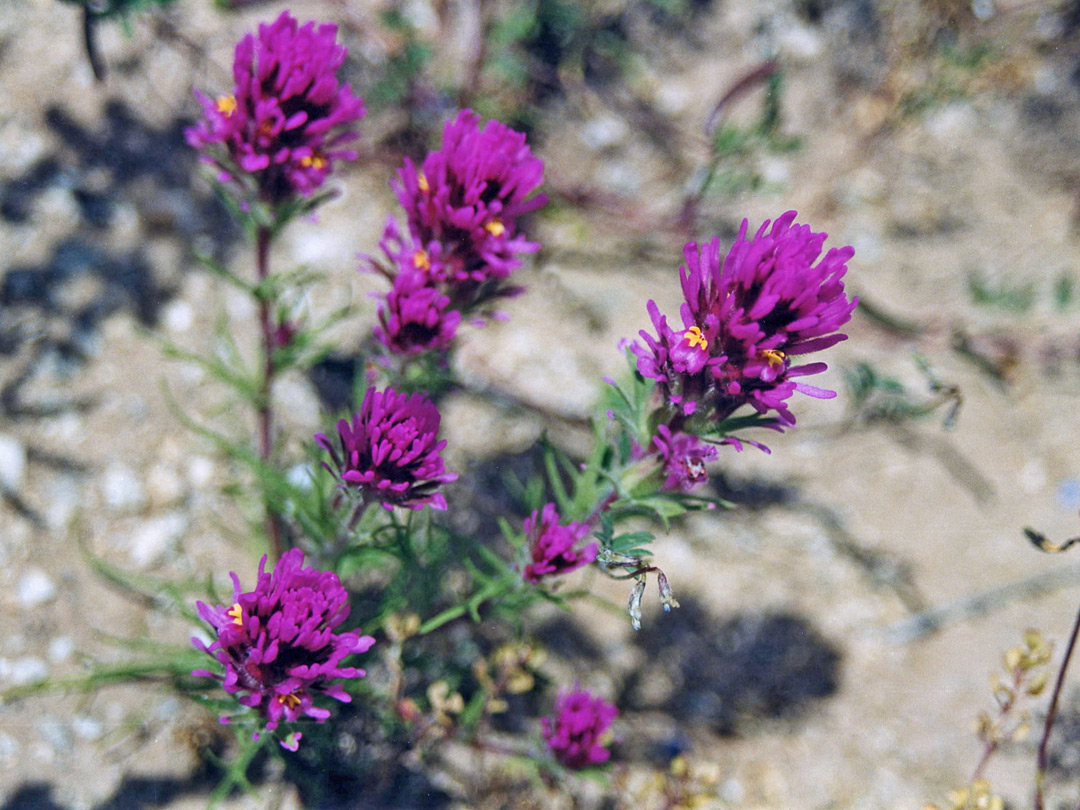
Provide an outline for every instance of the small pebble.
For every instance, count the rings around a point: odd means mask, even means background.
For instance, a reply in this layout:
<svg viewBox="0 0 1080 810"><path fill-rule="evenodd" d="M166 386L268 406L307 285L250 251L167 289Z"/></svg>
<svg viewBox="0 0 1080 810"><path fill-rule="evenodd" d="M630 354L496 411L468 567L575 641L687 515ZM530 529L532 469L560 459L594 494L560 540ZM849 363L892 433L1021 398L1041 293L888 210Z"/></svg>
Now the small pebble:
<svg viewBox="0 0 1080 810"><path fill-rule="evenodd" d="M169 332L176 333L183 333L188 331L194 323L194 311L190 304L182 300L175 300L166 307L164 313L164 323Z"/></svg>
<svg viewBox="0 0 1080 810"><path fill-rule="evenodd" d="M188 519L182 512L174 511L146 521L133 531L129 538L129 554L134 565L141 569L152 567L162 562L187 530L188 526Z"/></svg>
<svg viewBox="0 0 1080 810"><path fill-rule="evenodd" d="M1018 478L1020 487L1025 494L1034 495L1040 492L1046 485L1048 480L1048 476L1044 465L1040 461L1032 460L1024 464L1020 471Z"/></svg>
<svg viewBox="0 0 1080 810"><path fill-rule="evenodd" d="M0 434L0 488L7 492L16 493L20 491L25 481L27 462L27 452L23 443L16 438L6 434Z"/></svg>
<svg viewBox="0 0 1080 810"><path fill-rule="evenodd" d="M109 507L118 512L127 512L138 511L145 505L146 497L142 485L133 470L123 462L111 462L104 471L99 482L102 496Z"/></svg>
<svg viewBox="0 0 1080 810"><path fill-rule="evenodd" d="M72 744L71 732L65 723L58 718L47 715L39 721L39 730L42 736L57 752L69 750Z"/></svg>
<svg viewBox="0 0 1080 810"><path fill-rule="evenodd" d="M15 686L25 685L42 681L48 677L48 668L45 662L38 658L29 656L16 659L10 662L6 678Z"/></svg>
<svg viewBox="0 0 1080 810"><path fill-rule="evenodd" d="M212 481L215 471L215 467L214 463L211 459L201 456L193 456L188 460L187 469L187 474L188 480L192 487L196 489L201 489L205 487Z"/></svg>
<svg viewBox="0 0 1080 810"><path fill-rule="evenodd" d="M24 609L33 609L41 606L55 599L57 592L56 585L46 572L36 569L30 569L21 576L16 587L16 596L20 607Z"/></svg>
<svg viewBox="0 0 1080 810"><path fill-rule="evenodd" d="M309 464L301 464L293 465L287 472L287 479L290 485L298 489L306 491L310 490L312 487L311 468Z"/></svg>
<svg viewBox="0 0 1080 810"><path fill-rule="evenodd" d="M82 501L81 489L79 480L74 475L60 475L48 485L47 505L44 510L44 517L47 524L52 530L60 530L66 528L74 517Z"/></svg>
<svg viewBox="0 0 1080 810"><path fill-rule="evenodd" d="M6 733L0 732L0 763L7 763L16 758L19 752L20 747L18 741Z"/></svg>
<svg viewBox="0 0 1080 810"><path fill-rule="evenodd" d="M151 468L147 476L147 491L151 505L156 508L176 506L184 499L187 493L184 481L170 464L157 463Z"/></svg>
<svg viewBox="0 0 1080 810"><path fill-rule="evenodd" d="M75 735L83 740L92 741L99 739L103 733L103 726L101 722L95 718L88 715L80 715L73 716L71 723L72 729Z"/></svg>
<svg viewBox="0 0 1080 810"><path fill-rule="evenodd" d="M75 647L73 640L69 637L65 636L59 636L50 640L47 651L48 658L53 663L61 663L70 658L74 651Z"/></svg>
<svg viewBox="0 0 1080 810"><path fill-rule="evenodd" d="M1080 510L1080 479L1076 478L1068 478L1060 482L1057 493L1057 499L1059 504L1068 511L1073 512Z"/></svg>
<svg viewBox="0 0 1080 810"><path fill-rule="evenodd" d="M581 136L588 146L594 149L601 150L607 149L617 146L626 140L629 134L629 129L623 119L613 116L604 115L592 119L584 124L581 131Z"/></svg>

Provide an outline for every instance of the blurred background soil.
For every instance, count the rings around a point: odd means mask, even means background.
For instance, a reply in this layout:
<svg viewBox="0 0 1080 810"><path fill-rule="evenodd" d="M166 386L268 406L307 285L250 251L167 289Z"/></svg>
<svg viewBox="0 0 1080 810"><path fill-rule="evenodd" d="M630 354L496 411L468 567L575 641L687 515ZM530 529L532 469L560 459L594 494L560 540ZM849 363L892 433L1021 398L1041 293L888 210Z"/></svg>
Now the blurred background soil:
<svg viewBox="0 0 1080 810"><path fill-rule="evenodd" d="M1029 525L1058 540L1080 533L1080 232L1080 5L1072 0L613 0L573 4L580 36L559 39L568 3L517 3L549 14L500 70L527 74L516 86L492 72L473 87L481 110L529 128L556 204L533 224L544 249L519 274L529 293L507 304L509 321L466 333L456 363L470 389L442 403L451 466L492 482L545 431L569 451L582 451L601 376L626 372L619 341L648 326L647 299L675 314L682 243L690 238L731 240L743 216L755 226L792 208L835 246L855 245L847 284L863 300L821 383L841 392L837 401L798 400L798 429L767 439L773 453L726 451L710 485L737 508L689 518L661 534L654 549L683 606L665 616L649 591L643 631L591 605L535 621L560 677L583 678L620 704L612 805L588 782L566 791L501 792L491 763L447 760L430 785L407 784L356 798L345 807L666 807L655 786L670 757L682 752L712 786L703 806L750 808L916 808L967 782L982 752L973 730L977 713L993 709L989 677L1026 627L1038 627L1062 649L1080 594L1080 558L1039 554L1021 533ZM201 249L248 273L252 261L181 136L198 112L191 90L227 92L234 42L282 7L252 2L228 11L194 0L95 28L106 81L95 82L84 48L81 7L50 0L4 0L0 19L0 689L80 673L85 656L122 661L116 638L183 641L191 632L161 604L132 602L92 570L79 546L138 574L203 577L252 568L229 468L176 418L169 397L198 418L223 419L217 388L192 366L166 360L158 336L205 351L222 313L255 329L255 313L193 260ZM323 409L347 408L351 361L372 320L378 280L358 273L358 254L373 251L394 201L387 183L403 154L416 155L451 110L428 86L384 82L420 42L437 76L465 75L482 8L497 16L510 3L307 1L291 5L296 16L337 22L350 53L347 76L369 102L360 162L340 172L341 196L282 237L274 266L303 263L328 277L305 304L315 311L354 301L357 314L338 329L341 351L308 378L282 379L275 396L298 465L310 434L331 424ZM0 705L0 809L202 808L215 782L196 757L208 718L149 684ZM770 60L780 69L767 133L759 134L767 82L750 78L721 110L731 135L714 181L687 221L686 197L710 156L705 124L722 97ZM1068 685L1049 790L1069 805L1079 791L1080 689ZM1030 805L1035 743L1006 746L986 774L1014 808ZM259 798L231 798L229 807L298 806L297 792L279 773L264 774ZM582 584L623 605L628 587L584 574Z"/></svg>

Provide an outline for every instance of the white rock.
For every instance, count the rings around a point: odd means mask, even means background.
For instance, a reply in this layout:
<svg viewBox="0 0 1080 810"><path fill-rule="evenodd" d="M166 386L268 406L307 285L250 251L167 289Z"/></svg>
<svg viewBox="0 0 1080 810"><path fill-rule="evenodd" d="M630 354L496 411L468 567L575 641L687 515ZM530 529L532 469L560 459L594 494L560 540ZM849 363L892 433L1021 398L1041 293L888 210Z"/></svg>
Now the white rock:
<svg viewBox="0 0 1080 810"><path fill-rule="evenodd" d="M306 491L312 489L311 465L304 463L291 466L286 474L289 484L298 489Z"/></svg>
<svg viewBox="0 0 1080 810"><path fill-rule="evenodd" d="M584 124L581 131L581 135L586 144L595 149L602 150L616 146L624 142L628 137L629 129L623 119L614 116L604 115L592 119Z"/></svg>
<svg viewBox="0 0 1080 810"><path fill-rule="evenodd" d="M215 466L213 460L203 456L193 456L188 460L187 469L188 480L191 486L196 489L201 489L210 484L213 479L215 471Z"/></svg>
<svg viewBox="0 0 1080 810"><path fill-rule="evenodd" d="M786 28L779 34L779 47L782 52L796 61L807 62L815 60L822 53L822 44L821 37L813 29L799 25Z"/></svg>
<svg viewBox="0 0 1080 810"><path fill-rule="evenodd" d="M155 507L167 507L174 506L181 502L187 494L185 482L170 464L158 463L151 468L147 476L147 489L151 505Z"/></svg>
<svg viewBox="0 0 1080 810"><path fill-rule="evenodd" d="M18 755L20 746L17 740L5 733L0 732L0 763L7 763L15 759Z"/></svg>
<svg viewBox="0 0 1080 810"><path fill-rule="evenodd" d="M47 715L39 721L39 731L42 737L57 751L64 751L70 749L72 743L70 728L59 718Z"/></svg>
<svg viewBox="0 0 1080 810"><path fill-rule="evenodd" d="M129 538L129 556L136 567L145 569L159 564L176 545L188 528L188 519L182 512L174 511L144 522L132 532Z"/></svg>
<svg viewBox="0 0 1080 810"><path fill-rule="evenodd" d="M60 186L53 186L42 193L38 199L38 215L41 221L47 222L59 232L66 232L76 228L80 225L81 215L79 205L71 189Z"/></svg>
<svg viewBox="0 0 1080 810"><path fill-rule="evenodd" d="M99 739L103 733L103 726L101 722L92 716L79 714L73 717L71 723L72 729L76 736L83 740L92 741Z"/></svg>
<svg viewBox="0 0 1080 810"><path fill-rule="evenodd" d="M17 600L21 608L30 610L39 607L55 599L57 591L55 583L45 572L38 569L30 569L20 577L16 589Z"/></svg>
<svg viewBox="0 0 1080 810"><path fill-rule="evenodd" d="M108 506L116 512L132 512L140 510L145 504L146 498L143 486L132 469L122 462L114 461L109 464L102 475L99 483L102 496Z"/></svg>
<svg viewBox="0 0 1080 810"><path fill-rule="evenodd" d="M1021 489L1026 495L1036 495L1047 485L1049 479L1045 465L1041 461L1033 459L1024 464L1018 475L1018 482Z"/></svg>
<svg viewBox="0 0 1080 810"><path fill-rule="evenodd" d="M26 656L11 661L8 671L8 680L15 686L25 685L42 681L48 677L48 668L45 662L39 658Z"/></svg>
<svg viewBox="0 0 1080 810"><path fill-rule="evenodd" d="M163 316L164 323L168 331L172 333L182 333L188 331L194 322L194 312L192 306L180 298L170 303L165 309Z"/></svg>
<svg viewBox="0 0 1080 810"><path fill-rule="evenodd" d="M60 475L49 484L48 489L47 505L44 510L44 517L47 524L52 530L60 530L67 527L75 515L82 501L81 489L79 480L71 475Z"/></svg>
<svg viewBox="0 0 1080 810"><path fill-rule="evenodd" d="M0 488L13 493L20 491L25 481L27 462L27 453L24 444L16 438L6 434L0 434Z"/></svg>
<svg viewBox="0 0 1080 810"><path fill-rule="evenodd" d="M280 417L281 422L298 432L309 434L320 428L322 412L320 402L312 385L304 378L297 376L290 376L279 380L275 386L273 396L275 411Z"/></svg>
<svg viewBox="0 0 1080 810"><path fill-rule="evenodd" d="M75 647L73 640L69 637L65 636L59 636L50 640L47 650L48 659L53 663L61 663L70 658L74 651Z"/></svg>

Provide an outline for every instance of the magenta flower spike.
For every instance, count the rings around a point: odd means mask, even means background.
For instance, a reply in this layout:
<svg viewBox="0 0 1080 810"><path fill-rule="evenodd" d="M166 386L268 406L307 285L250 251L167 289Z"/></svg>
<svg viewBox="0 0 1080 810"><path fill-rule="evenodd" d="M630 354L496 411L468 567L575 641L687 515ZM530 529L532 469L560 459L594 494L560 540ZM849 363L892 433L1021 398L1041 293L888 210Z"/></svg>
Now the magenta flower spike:
<svg viewBox="0 0 1080 810"><path fill-rule="evenodd" d="M273 205L317 190L332 170L335 161L355 160L357 152L340 147L359 136L351 127L366 114L363 101L335 77L346 58L347 50L336 42L337 26L308 22L302 25L286 10L272 23L259 25L257 36L247 34L236 46L233 68L235 86L232 93L212 99L196 91L205 117L185 132L188 144L204 152L203 160L219 167L222 181L237 180L236 171L254 177L260 200ZM227 151L228 162L218 160L213 150L220 145Z"/></svg>
<svg viewBox="0 0 1080 810"><path fill-rule="evenodd" d="M573 522L561 526L555 504L549 503L540 510L535 510L523 523L532 561L524 569L523 576L526 581L536 583L545 576L566 574L595 561L600 546L595 542L583 548L575 548L589 533L589 527L585 524Z"/></svg>
<svg viewBox="0 0 1080 810"><path fill-rule="evenodd" d="M365 670L341 665L342 660L351 654L366 652L374 643L374 638L351 632L335 632L349 615L349 597L336 574L303 567L303 552L294 548L282 556L271 573L265 572L266 556L261 560L255 590L242 593L238 576L233 572L234 596L232 607L212 607L198 601L199 616L215 630L218 638L208 646L195 637L191 640L198 649L214 657L225 669L225 676L206 670L196 670L191 674L221 680L227 693L239 695L238 702L259 712L266 722L266 730L275 730L282 720L291 722L307 716L322 724L331 712L314 704L313 696L320 693L346 703L352 698L335 679L363 678Z"/></svg>
<svg viewBox="0 0 1080 810"><path fill-rule="evenodd" d="M607 762L611 754L607 747L606 732L619 714L615 706L585 690L578 690L558 696L556 701L554 718L541 718L543 735L549 748L559 762L566 767L576 770Z"/></svg>
<svg viewBox="0 0 1080 810"><path fill-rule="evenodd" d="M661 461L665 480L662 488L667 491L675 491L688 492L696 486L706 481L709 476L705 464L718 457L718 447L703 441L696 436L679 431L673 432L666 424L657 426L657 434L653 438L652 443Z"/></svg>
<svg viewBox="0 0 1080 810"><path fill-rule="evenodd" d="M641 331L642 343L632 344L640 373L659 382L666 401L688 415L704 405L712 418L722 420L746 403L761 413L775 412L780 426L793 425L796 419L785 403L795 391L819 398L833 398L835 393L796 380L826 370L824 362L793 365L794 358L833 346L848 337L837 330L849 320L857 301L846 296L842 279L854 251L852 247L833 248L821 256L826 235L793 223L797 213L790 210L771 224L766 220L751 240L746 238L749 223L744 220L732 248L721 262L719 238L702 246L689 242L684 249L686 264L679 269L685 301L681 308L682 329L673 328L652 300L647 306L657 336Z"/></svg>
<svg viewBox="0 0 1080 810"><path fill-rule="evenodd" d="M548 199L543 193L530 197L543 181L543 162L531 153L524 135L495 120L480 126L480 116L466 109L444 127L442 149L429 153L419 168L408 158L392 185L406 214L413 250L440 259L428 271L449 283L476 282L507 278L520 264L519 255L536 251L540 247L517 232L518 218L545 205Z"/></svg>
<svg viewBox="0 0 1080 810"><path fill-rule="evenodd" d="M449 309L450 298L429 284L429 279L423 272L413 271L397 275L384 303L378 309L378 323L374 328L374 335L392 354L409 355L435 349L447 349L451 343L462 318L460 311Z"/></svg>
<svg viewBox="0 0 1080 810"><path fill-rule="evenodd" d="M443 494L436 491L441 484L456 481L456 474L446 472L441 454L447 442L437 440L441 417L435 405L418 393L408 395L389 388L382 392L370 387L366 393L359 413L355 414L351 423L343 419L338 424L340 452L324 434L316 434L315 441L329 453L336 469L324 464L330 471L338 473L343 486L359 490L364 496L380 502L388 509L397 506L418 509L428 505L437 509L447 509L447 503Z"/></svg>

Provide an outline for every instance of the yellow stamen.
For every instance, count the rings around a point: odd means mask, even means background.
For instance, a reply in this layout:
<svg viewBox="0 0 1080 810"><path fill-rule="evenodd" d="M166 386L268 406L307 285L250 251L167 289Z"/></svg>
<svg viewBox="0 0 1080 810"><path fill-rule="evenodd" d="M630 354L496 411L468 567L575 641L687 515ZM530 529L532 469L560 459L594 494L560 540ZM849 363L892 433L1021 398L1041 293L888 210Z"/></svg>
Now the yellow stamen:
<svg viewBox="0 0 1080 810"><path fill-rule="evenodd" d="M415 268L417 269L426 271L430 269L431 265L429 254L423 249L418 249L413 256L413 263Z"/></svg>
<svg viewBox="0 0 1080 810"><path fill-rule="evenodd" d="M424 174L419 172L418 176L417 181L418 188L420 192L425 194L430 191L430 186Z"/></svg>
<svg viewBox="0 0 1080 810"><path fill-rule="evenodd" d="M497 237L502 235L506 229L504 224L499 219L494 219L484 225L484 229L493 236Z"/></svg>
<svg viewBox="0 0 1080 810"><path fill-rule="evenodd" d="M708 341L702 333L699 327L693 326L686 331L685 336L688 345L692 347L699 347L703 350L708 350Z"/></svg>
<svg viewBox="0 0 1080 810"><path fill-rule="evenodd" d="M322 169L326 167L327 163L326 159L316 154L311 156L305 156L300 162L302 167L307 168L312 167L316 169Z"/></svg>
<svg viewBox="0 0 1080 810"><path fill-rule="evenodd" d="M762 355L771 369L776 369L780 367L784 364L786 356L784 352L777 350L768 349L762 351Z"/></svg>
<svg viewBox="0 0 1080 810"><path fill-rule="evenodd" d="M277 699L281 703L290 709L295 709L300 705L301 701L299 697L294 693L292 693L285 695L279 695Z"/></svg>
<svg viewBox="0 0 1080 810"><path fill-rule="evenodd" d="M238 106L235 96L231 95L222 95L216 99L216 109L221 113L228 117L231 116Z"/></svg>
<svg viewBox="0 0 1080 810"><path fill-rule="evenodd" d="M243 626L242 609L239 603L235 603L229 611L227 611L227 615L233 618L233 623L238 626Z"/></svg>

